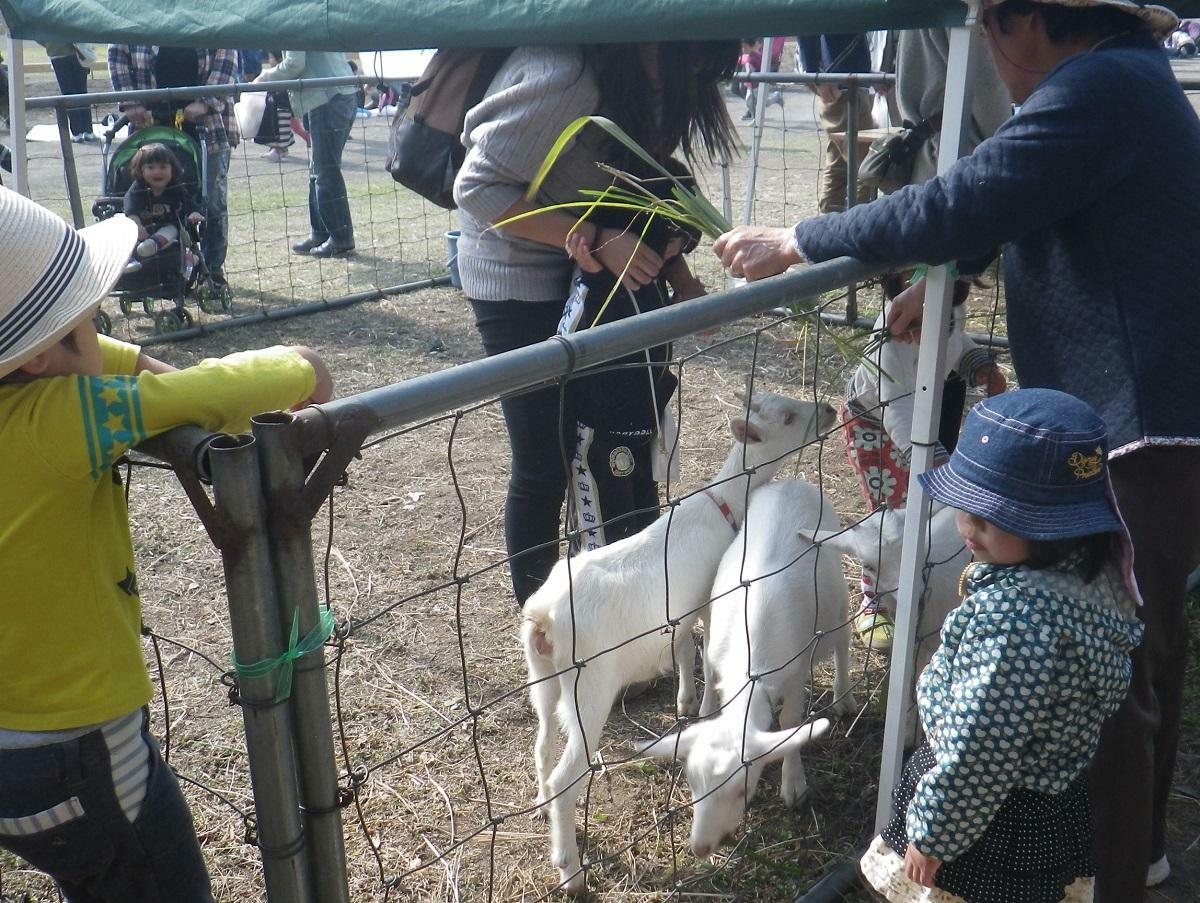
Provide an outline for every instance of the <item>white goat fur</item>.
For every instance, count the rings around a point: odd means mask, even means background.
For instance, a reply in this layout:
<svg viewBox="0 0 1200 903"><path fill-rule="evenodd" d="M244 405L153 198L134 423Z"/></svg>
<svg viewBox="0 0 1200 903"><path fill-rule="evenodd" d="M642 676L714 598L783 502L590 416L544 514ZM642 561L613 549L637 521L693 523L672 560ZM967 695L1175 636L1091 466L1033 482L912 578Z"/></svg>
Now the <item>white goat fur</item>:
<svg viewBox="0 0 1200 903"><path fill-rule="evenodd" d="M835 660L832 711L842 715L854 710L849 673L849 599L839 551L814 546L810 538L815 530L834 531L839 527L832 501L816 486L795 480L772 483L754 492L742 531L725 553L716 576L705 634L705 690L702 716L719 712L715 718L688 726L680 737L666 736L646 750L647 755L684 758L694 804L691 844L696 856L707 857L740 825L766 764L783 759L781 796L789 806L799 803L808 791L799 749L826 729L828 721L821 719L798 730L807 713L812 668L832 654ZM771 731L776 706L780 706L779 731ZM750 675L762 675L752 684Z"/></svg>
<svg viewBox="0 0 1200 903"><path fill-rule="evenodd" d="M575 834L574 809L611 708L621 688L670 670L673 657L679 673L676 710L685 715L696 711L694 625L707 603L718 563L735 535L721 510L705 493L692 494L637 535L557 563L545 584L525 604L522 631L533 705L540 721L534 755L539 785L537 802L549 809L552 863L559 869L561 886L570 893L582 892L585 884ZM836 412L829 406L763 394L751 400L749 419L736 418L731 424L734 440L729 456L707 491L727 505L735 520L742 520L749 491L771 480L788 453L807 444L836 424ZM559 727L567 736L566 748L554 768Z"/></svg>
<svg viewBox="0 0 1200 903"><path fill-rule="evenodd" d="M916 635L917 641L914 674L919 676L940 644L940 630L946 616L960 601L958 586L961 575L971 556L956 528L954 509L936 504L928 528L926 551L921 560L926 563L926 588L919 604ZM871 577L879 601L892 615L896 613L906 509L881 509L840 534L817 537L818 541L862 563L863 571ZM906 724L907 745L911 748L916 745L918 728L915 705L909 705Z"/></svg>

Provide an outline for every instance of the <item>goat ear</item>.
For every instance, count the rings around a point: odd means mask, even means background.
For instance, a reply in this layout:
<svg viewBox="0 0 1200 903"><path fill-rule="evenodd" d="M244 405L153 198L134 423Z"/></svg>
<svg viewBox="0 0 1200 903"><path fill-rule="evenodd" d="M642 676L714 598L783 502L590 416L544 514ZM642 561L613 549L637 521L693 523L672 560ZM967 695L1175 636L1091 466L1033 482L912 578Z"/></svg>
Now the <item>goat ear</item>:
<svg viewBox="0 0 1200 903"><path fill-rule="evenodd" d="M852 529L845 531L834 531L802 529L797 532L802 540L810 542L814 545L824 546L831 551L854 558L858 553Z"/></svg>
<svg viewBox="0 0 1200 903"><path fill-rule="evenodd" d="M823 735L830 726L830 720L823 718L819 718L798 728L775 731L756 731L746 737L746 756L760 761L764 764L770 764L780 760Z"/></svg>
<svg viewBox="0 0 1200 903"><path fill-rule="evenodd" d="M735 390L735 396L741 404L745 406L748 404L749 410L755 412L759 412L759 401L753 395L753 375L747 374L744 381L744 389Z"/></svg>
<svg viewBox="0 0 1200 903"><path fill-rule="evenodd" d="M695 740L694 732L686 730L678 733L670 733L660 738L638 752L639 757L673 760L682 760L686 759Z"/></svg>
<svg viewBox="0 0 1200 903"><path fill-rule="evenodd" d="M762 442L764 438L761 429L756 426L751 422L743 418L736 418L731 423L731 430L734 438L739 442L746 444L752 444Z"/></svg>

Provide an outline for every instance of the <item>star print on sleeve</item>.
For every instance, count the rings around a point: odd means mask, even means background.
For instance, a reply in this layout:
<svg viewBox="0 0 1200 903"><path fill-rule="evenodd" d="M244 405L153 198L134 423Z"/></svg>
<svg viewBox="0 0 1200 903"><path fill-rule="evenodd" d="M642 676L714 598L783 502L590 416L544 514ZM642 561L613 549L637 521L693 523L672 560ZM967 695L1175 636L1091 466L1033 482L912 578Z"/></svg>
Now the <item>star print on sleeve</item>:
<svg viewBox="0 0 1200 903"><path fill-rule="evenodd" d="M125 450L146 439L136 381L133 377L82 377L78 382L80 401L88 449L92 479L98 479Z"/></svg>

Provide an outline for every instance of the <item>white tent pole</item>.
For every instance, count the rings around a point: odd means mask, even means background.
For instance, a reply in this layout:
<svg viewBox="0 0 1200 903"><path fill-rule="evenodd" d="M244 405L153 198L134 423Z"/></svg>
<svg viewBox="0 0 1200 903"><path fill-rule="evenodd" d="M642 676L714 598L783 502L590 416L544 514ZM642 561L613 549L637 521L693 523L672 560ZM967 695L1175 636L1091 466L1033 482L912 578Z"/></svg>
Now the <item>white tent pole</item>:
<svg viewBox="0 0 1200 903"><path fill-rule="evenodd" d="M929 503L916 477L931 466L938 431L945 366L942 359L946 345L954 280L945 265L929 270L925 301L914 403L911 467L898 593L898 606L890 672L876 820L876 830L883 829L891 815L891 798L902 769L906 714L911 702L918 607L925 588L923 568L928 535ZM965 25L951 30L938 169L939 176L950 169L962 152L963 140L971 117L971 60L978 51L980 0L969 0Z"/></svg>
<svg viewBox="0 0 1200 903"><path fill-rule="evenodd" d="M23 43L19 40L14 40L6 26L7 56L9 80L9 117L12 164L13 186L19 193L29 196L27 162L25 92L25 75L23 55Z"/></svg>
<svg viewBox="0 0 1200 903"><path fill-rule="evenodd" d="M767 98L772 86L765 82L757 82L755 90L755 112L752 133L752 147L748 173L744 209L744 223L748 225L752 222L756 180L761 144L763 123ZM764 73L771 73L772 59L775 38L767 36L764 40L762 65L760 71Z"/></svg>

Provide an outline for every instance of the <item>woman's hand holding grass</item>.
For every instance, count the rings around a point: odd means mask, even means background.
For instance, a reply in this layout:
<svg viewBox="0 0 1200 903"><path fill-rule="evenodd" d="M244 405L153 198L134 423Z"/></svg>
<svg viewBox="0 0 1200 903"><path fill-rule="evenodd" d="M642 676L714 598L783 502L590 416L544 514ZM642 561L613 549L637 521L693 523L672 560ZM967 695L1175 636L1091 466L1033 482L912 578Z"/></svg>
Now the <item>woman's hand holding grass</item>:
<svg viewBox="0 0 1200 903"><path fill-rule="evenodd" d="M797 247L793 230L789 228L772 228L748 226L739 226L717 238L714 244L714 252L732 275L753 281L782 273L790 267L804 262L804 258Z"/></svg>

